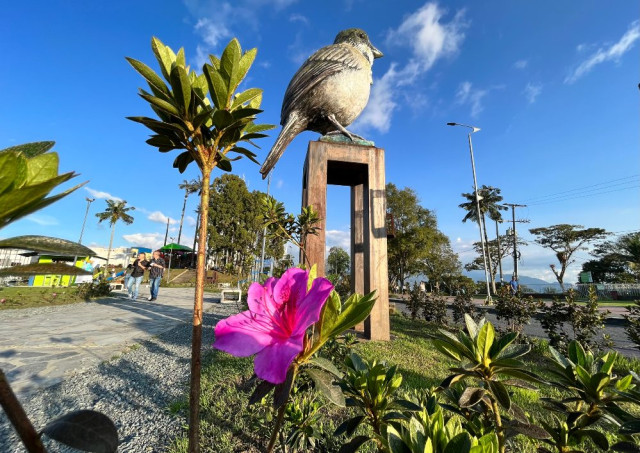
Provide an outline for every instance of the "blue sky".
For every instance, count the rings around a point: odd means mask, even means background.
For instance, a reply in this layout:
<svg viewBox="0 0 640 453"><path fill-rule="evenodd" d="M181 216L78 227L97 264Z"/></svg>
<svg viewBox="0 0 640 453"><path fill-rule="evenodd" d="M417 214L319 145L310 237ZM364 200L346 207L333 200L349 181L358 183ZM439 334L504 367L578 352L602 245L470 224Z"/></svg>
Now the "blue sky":
<svg viewBox="0 0 640 453"><path fill-rule="evenodd" d="M144 143L149 134L143 126L127 121L124 116L150 115L150 109L136 94L143 81L124 59L126 55L156 66L149 44L154 35L173 48L184 47L190 64L199 67L209 53L218 55L232 37L238 37L243 48L258 47L258 57L243 86L264 88L262 122L278 124L283 93L296 68L315 50L331 43L339 30L356 26L364 29L385 56L373 65L374 84L368 108L351 128L386 150L387 181L416 190L424 207L436 211L440 229L449 236L463 263L471 260L470 244L478 239L477 226L462 222L461 193L473 190L466 129L446 126L447 121L470 124L483 129L472 136L479 184L501 187L505 202L527 204L516 216L532 223L518 226L523 238L531 240L526 228L565 223L604 228L617 234L640 229L639 76L640 5L636 2L514 2L504 1L394 2L352 0L312 2L290 0L188 1L112 1L108 2L50 1L12 2L3 8L0 48L5 62L0 77L3 99L0 126L0 147L41 140L55 140L63 171L77 171L89 184L55 205L5 228L0 235L43 234L78 240L88 196L99 198L92 205L82 243L107 246L109 226L97 224L95 213L105 209L104 197L117 197L136 207L133 225L117 224L115 245L162 245L167 217L172 219L170 236L176 236L183 196L177 184L198 175L194 165L182 176L171 166L176 153L161 154ZM308 142L318 135L307 131L294 140L274 169L271 192L293 212L299 211L302 166ZM330 245L348 243L348 191L344 188L330 188L327 226ZM552 254L532 244L523 250L520 273L551 281ZM267 190L254 163L237 162L233 172L243 176L251 189ZM182 242L190 245L193 237L196 197L189 198ZM278 129L259 143L258 160L264 160ZM570 282L589 255L581 251L569 273ZM511 260L504 260L505 273L512 268Z"/></svg>

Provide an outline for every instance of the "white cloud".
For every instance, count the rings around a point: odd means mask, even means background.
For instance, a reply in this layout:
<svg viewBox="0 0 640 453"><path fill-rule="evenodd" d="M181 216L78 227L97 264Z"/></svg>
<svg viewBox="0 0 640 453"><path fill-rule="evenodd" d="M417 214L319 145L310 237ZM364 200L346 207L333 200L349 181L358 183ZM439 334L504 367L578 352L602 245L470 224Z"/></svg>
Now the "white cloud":
<svg viewBox="0 0 640 453"><path fill-rule="evenodd" d="M166 225L168 219L170 225L178 224L178 220L173 219L164 215L162 212L158 211L153 211L147 218L152 221L160 223Z"/></svg>
<svg viewBox="0 0 640 453"><path fill-rule="evenodd" d="M282 179L278 179L276 183L276 188L278 189L282 189L280 188L284 187L284 180Z"/></svg>
<svg viewBox="0 0 640 453"><path fill-rule="evenodd" d="M514 63L514 67L517 69L525 69L528 65L528 60L519 60Z"/></svg>
<svg viewBox="0 0 640 453"><path fill-rule="evenodd" d="M527 84L524 91L525 96L530 104L533 104L541 93L542 89L542 84L528 83Z"/></svg>
<svg viewBox="0 0 640 453"><path fill-rule="evenodd" d="M577 67L570 75L565 78L564 83L571 84L592 70L596 66L608 61L618 61L622 55L629 51L638 39L640 39L640 21L634 21L618 42L607 47L601 47L594 53Z"/></svg>
<svg viewBox="0 0 640 453"><path fill-rule="evenodd" d="M302 15L297 13L293 13L289 18L290 23L291 22L299 22L308 25L309 21L308 18Z"/></svg>
<svg viewBox="0 0 640 453"><path fill-rule="evenodd" d="M196 226L196 220L194 217L190 216L186 216L185 218L186 224L187 226L192 227Z"/></svg>
<svg viewBox="0 0 640 453"><path fill-rule="evenodd" d="M129 243L136 246L140 246L150 248L154 250L162 247L164 240L164 235L160 233L137 233L131 234L123 235L123 238Z"/></svg>
<svg viewBox="0 0 640 453"><path fill-rule="evenodd" d="M456 102L463 105L471 105L471 116L475 117L484 109L482 101L488 92L488 90L477 89L473 88L471 82L466 81L461 83L456 94Z"/></svg>
<svg viewBox="0 0 640 453"><path fill-rule="evenodd" d="M85 186L85 190L93 197L99 199L110 199L116 201L123 201L123 199L112 195L109 193L102 191L95 190Z"/></svg>
<svg viewBox="0 0 640 453"><path fill-rule="evenodd" d="M326 248L326 253L328 254L329 249L334 246L343 247L348 253L350 249L350 231L334 230L327 230L325 234Z"/></svg>
<svg viewBox="0 0 640 453"><path fill-rule="evenodd" d="M398 69L399 65L393 61L385 74L380 78L374 80L371 97L365 110L353 127L361 130L375 129L383 133L389 130L393 113L399 105L394 101L403 87L414 84L418 78L428 71L438 60L447 57L451 57L457 54L465 36L463 31L467 25L464 19L464 10L459 10L450 21L445 23L442 19L446 12L433 2L428 2L416 11L405 18L401 25L396 29L389 32L387 38L387 45L409 48L411 56L405 65Z"/></svg>
<svg viewBox="0 0 640 453"><path fill-rule="evenodd" d="M28 216L27 215L26 219L39 225L44 226L51 226L58 225L59 223L58 219L54 217L49 215L39 214L32 214Z"/></svg>

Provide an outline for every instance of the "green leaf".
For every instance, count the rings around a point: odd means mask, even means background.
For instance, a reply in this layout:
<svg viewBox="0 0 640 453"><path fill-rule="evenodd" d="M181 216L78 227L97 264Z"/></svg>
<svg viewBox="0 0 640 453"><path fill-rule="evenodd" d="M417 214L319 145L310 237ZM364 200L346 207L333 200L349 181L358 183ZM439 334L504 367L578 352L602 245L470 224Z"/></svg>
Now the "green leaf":
<svg viewBox="0 0 640 453"><path fill-rule="evenodd" d="M640 446L634 442L626 441L621 441L611 446L611 450L616 452L627 453L640 453Z"/></svg>
<svg viewBox="0 0 640 453"><path fill-rule="evenodd" d="M363 414L362 416L357 416L346 420L338 426L334 433L334 436L339 436L345 433L348 437L352 436L355 431L362 422L366 418Z"/></svg>
<svg viewBox="0 0 640 453"><path fill-rule="evenodd" d="M205 64L203 69L208 85L211 96L215 106L218 109L224 109L226 106L226 102L228 89L227 84L222 77L219 72L210 65Z"/></svg>
<svg viewBox="0 0 640 453"><path fill-rule="evenodd" d="M600 448L606 452L609 448L609 444L607 439L605 435L599 431L591 429L583 429L585 430L580 430L575 434L580 440L584 437L588 437Z"/></svg>
<svg viewBox="0 0 640 453"><path fill-rule="evenodd" d="M185 115L189 108L191 100L191 84L184 67L178 65L174 65L171 71L171 75L170 79L174 98L180 107L180 109Z"/></svg>
<svg viewBox="0 0 640 453"><path fill-rule="evenodd" d="M57 153L47 153L45 154L41 154L32 158L27 160L27 173L25 183L27 185L33 185L41 183L54 178L58 175L58 157Z"/></svg>
<svg viewBox="0 0 640 453"><path fill-rule="evenodd" d="M237 146L233 148L232 147L231 152L233 152L238 153L243 155L255 163L260 164L255 158L256 154L242 147Z"/></svg>
<svg viewBox="0 0 640 453"><path fill-rule="evenodd" d="M294 378L294 374L293 367L290 367L287 372L286 378L284 382L275 386L274 393L273 407L277 409L278 408L287 403L290 395L293 383Z"/></svg>
<svg viewBox="0 0 640 453"><path fill-rule="evenodd" d="M309 363L323 369L323 370L327 371L335 376L335 377L340 378L344 375L334 364L334 363L327 359L320 357L314 357L309 360Z"/></svg>
<svg viewBox="0 0 640 453"><path fill-rule="evenodd" d="M221 160L219 161L218 162L217 167L223 171L230 172L232 171L232 165L230 161L228 160Z"/></svg>
<svg viewBox="0 0 640 453"><path fill-rule="evenodd" d="M411 453L411 449L409 449L403 440L400 434L393 425L389 424L387 426L387 444L389 448L390 453Z"/></svg>
<svg viewBox="0 0 640 453"><path fill-rule="evenodd" d="M485 390L481 388L468 387L464 389L464 390L458 401L459 406L462 408L466 408L471 407L479 403L483 398L485 394Z"/></svg>
<svg viewBox="0 0 640 453"><path fill-rule="evenodd" d="M472 446L471 441L470 435L466 432L462 432L453 437L447 444L443 452L444 453L466 453L470 451Z"/></svg>
<svg viewBox="0 0 640 453"><path fill-rule="evenodd" d="M631 420L622 424L620 431L621 434L636 434L640 433L640 420Z"/></svg>
<svg viewBox="0 0 640 453"><path fill-rule="evenodd" d="M184 172L189 164L195 160L189 151L185 151L176 157L173 163L173 167L178 169L180 173Z"/></svg>
<svg viewBox="0 0 640 453"><path fill-rule="evenodd" d="M261 380L256 387L249 399L249 405L255 404L259 402L275 388L275 384L271 383L267 381Z"/></svg>
<svg viewBox="0 0 640 453"><path fill-rule="evenodd" d="M245 107L244 107L233 110L232 113L234 119L239 119L253 117L263 112L263 110Z"/></svg>
<svg viewBox="0 0 640 453"><path fill-rule="evenodd" d="M180 117L180 113L175 105L159 98L148 94L141 93L140 96L148 102L162 111L171 115L178 117Z"/></svg>
<svg viewBox="0 0 640 453"><path fill-rule="evenodd" d="M455 347L448 342L441 340L437 339L433 339L432 342L435 348L442 353L455 360L460 361L462 360L462 355L457 351Z"/></svg>
<svg viewBox="0 0 640 453"><path fill-rule="evenodd" d="M126 59L137 72L145 78L150 86L151 87L156 89L168 96L170 96L170 92L168 88L162 79L149 67L145 64L141 62L131 58L125 56Z"/></svg>
<svg viewBox="0 0 640 453"><path fill-rule="evenodd" d="M160 66L162 73L166 80L170 80L170 74L172 65L175 60L171 58L171 54L174 53L169 51L168 47L163 44L158 38L154 37L152 39L152 49Z"/></svg>
<svg viewBox="0 0 640 453"><path fill-rule="evenodd" d="M44 153L48 151L55 145L55 141L42 141L40 142L33 142L14 146L0 150L0 153L7 152L11 152L20 153L27 157L27 158L31 158Z"/></svg>
<svg viewBox="0 0 640 453"><path fill-rule="evenodd" d="M176 61L175 59L176 64L181 66L188 70L186 63L184 48L181 47L176 55Z"/></svg>
<svg viewBox="0 0 640 453"><path fill-rule="evenodd" d="M615 352L610 352L606 354L603 358L606 358L603 364L600 369L600 372L603 373L607 374L611 374L615 361L617 357L617 353L614 351Z"/></svg>
<svg viewBox="0 0 640 453"><path fill-rule="evenodd" d="M234 71L237 72L239 62L241 55L241 48L237 39L233 38L224 49L220 59L220 72L227 82L233 82ZM228 83L229 91L234 91L237 85L233 83Z"/></svg>
<svg viewBox="0 0 640 453"><path fill-rule="evenodd" d="M464 320L465 318L465 323L470 337L472 338L476 338L478 333L478 327L476 323L473 319L469 314L465 313Z"/></svg>
<svg viewBox="0 0 640 453"><path fill-rule="evenodd" d="M495 337L495 331L491 323L485 323L479 331L476 341L476 345L478 349L478 351L481 355L481 359L487 358L490 356L489 353Z"/></svg>
<svg viewBox="0 0 640 453"><path fill-rule="evenodd" d="M334 376L324 371L313 368L306 368L305 371L311 378L315 384L317 390L325 396L330 401L334 404L340 407L345 407L345 401L344 396L340 387L333 384Z"/></svg>
<svg viewBox="0 0 640 453"><path fill-rule="evenodd" d="M367 436L357 436L353 438L347 443L342 445L338 453L353 453L357 452L360 447L369 440L373 440Z"/></svg>
<svg viewBox="0 0 640 453"><path fill-rule="evenodd" d="M0 153L0 194L1 194L8 190L17 189L23 185L27 175L27 160L23 155L16 152L4 151Z"/></svg>
<svg viewBox="0 0 640 453"><path fill-rule="evenodd" d="M423 411L423 407L410 401L402 399L396 399L387 406L387 410L397 410L415 412Z"/></svg>
<svg viewBox="0 0 640 453"><path fill-rule="evenodd" d="M246 103L249 102L262 94L263 90L256 88L250 88L236 95L233 101L231 109L234 110Z"/></svg>
<svg viewBox="0 0 640 453"><path fill-rule="evenodd" d="M508 427L513 430L517 432L533 439L539 439L537 440L547 439L551 437L547 431L540 427L532 424L526 423L522 423L515 420L509 421Z"/></svg>
<svg viewBox="0 0 640 453"><path fill-rule="evenodd" d="M630 386L632 382L632 376L633 375L629 374L628 375L621 379L617 381L615 385L618 390L622 391L627 390Z"/></svg>
<svg viewBox="0 0 640 453"><path fill-rule="evenodd" d="M216 110L213 115L212 120L213 118L213 124L218 130L222 130L226 128L233 123L234 119L231 114L228 110L223 109L221 110Z"/></svg>
<svg viewBox="0 0 640 453"><path fill-rule="evenodd" d="M580 343L574 340L569 343L568 352L570 360L577 365L581 365L584 366L586 362L586 354L584 349Z"/></svg>
<svg viewBox="0 0 640 453"><path fill-rule="evenodd" d="M329 338L329 334L333 331L336 321L340 313L341 303L339 294L334 290L333 290L324 305L321 312L320 318L319 337L322 342Z"/></svg>
<svg viewBox="0 0 640 453"><path fill-rule="evenodd" d="M502 383L498 381L489 381L489 387L492 393L500 405L504 407L505 409L509 410L510 406L511 406L511 402L508 391Z"/></svg>
<svg viewBox="0 0 640 453"><path fill-rule="evenodd" d="M231 81L231 85L234 91L238 87L241 82L246 76L255 59L257 53L257 49L253 48L245 52L238 63L237 67L234 72Z"/></svg>
<svg viewBox="0 0 640 453"><path fill-rule="evenodd" d="M512 346L518 346L511 343L517 338L518 334L517 332L509 332L497 340L494 344L491 350L491 357L501 356L504 352L505 348Z"/></svg>
<svg viewBox="0 0 640 453"><path fill-rule="evenodd" d="M365 320L369 315L376 301L375 291L374 291L364 296L361 296L356 294L352 295L345 303L337 319L333 329L329 335L329 337L334 337Z"/></svg>
<svg viewBox="0 0 640 453"><path fill-rule="evenodd" d="M117 430L113 422L105 415L99 412L88 410L78 410L66 414L45 426L45 428L41 431L49 437L70 447L80 450L98 452L116 452L118 445L118 437Z"/></svg>

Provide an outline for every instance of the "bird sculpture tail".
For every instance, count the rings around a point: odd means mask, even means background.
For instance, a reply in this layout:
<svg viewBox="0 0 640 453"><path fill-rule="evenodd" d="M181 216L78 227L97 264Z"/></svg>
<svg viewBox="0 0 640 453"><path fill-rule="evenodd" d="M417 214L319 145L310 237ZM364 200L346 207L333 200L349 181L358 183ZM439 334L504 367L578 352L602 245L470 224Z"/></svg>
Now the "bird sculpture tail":
<svg viewBox="0 0 640 453"><path fill-rule="evenodd" d="M306 122L299 120L298 113L294 111L289 115L268 155L260 170L260 171L264 180L273 168L290 142L300 133L305 129Z"/></svg>

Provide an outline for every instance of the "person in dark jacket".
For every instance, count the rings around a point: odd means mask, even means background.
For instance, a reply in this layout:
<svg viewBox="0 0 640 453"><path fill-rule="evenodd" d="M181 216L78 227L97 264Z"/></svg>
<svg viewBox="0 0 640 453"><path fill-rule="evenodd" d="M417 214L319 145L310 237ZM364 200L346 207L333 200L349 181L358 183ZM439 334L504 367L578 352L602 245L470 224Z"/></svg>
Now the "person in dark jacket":
<svg viewBox="0 0 640 453"><path fill-rule="evenodd" d="M153 257L149 265L149 274L150 292L151 294L148 300L151 301L155 301L157 298L160 284L165 266L165 260L162 258L159 250L153 251Z"/></svg>
<svg viewBox="0 0 640 453"><path fill-rule="evenodd" d="M149 267L149 263L146 259L146 253L139 253L137 259L133 263L133 269L129 279L127 288L129 296L129 298L135 300L138 296L138 290L144 274L144 271Z"/></svg>

